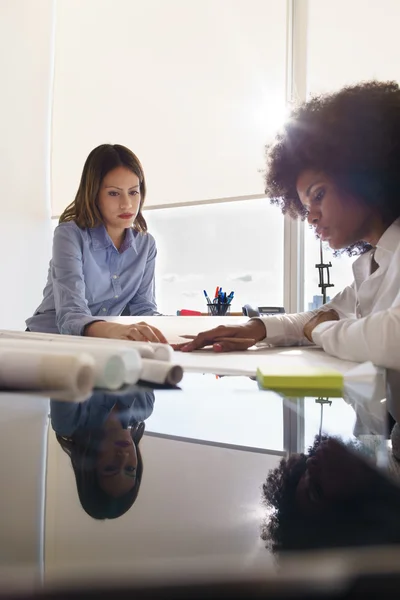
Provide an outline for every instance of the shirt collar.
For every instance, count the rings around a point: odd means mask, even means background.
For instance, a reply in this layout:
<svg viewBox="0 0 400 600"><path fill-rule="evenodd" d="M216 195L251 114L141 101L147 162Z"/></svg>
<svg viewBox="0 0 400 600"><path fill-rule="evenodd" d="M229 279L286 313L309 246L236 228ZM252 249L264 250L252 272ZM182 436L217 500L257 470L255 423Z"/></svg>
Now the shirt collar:
<svg viewBox="0 0 400 600"><path fill-rule="evenodd" d="M370 251L360 256L353 264L353 273L356 282L364 281L371 274L371 253L374 252L374 258L379 267L387 268L392 259L392 256L400 244L400 218L393 222L380 238L374 251Z"/></svg>
<svg viewBox="0 0 400 600"><path fill-rule="evenodd" d="M94 228L90 228L90 235L92 240L94 251L99 250L107 248L114 245L104 225L103 224ZM136 251L136 240L134 234L133 228L127 228L126 231L125 237L120 249L120 254L126 250L131 247Z"/></svg>
<svg viewBox="0 0 400 600"><path fill-rule="evenodd" d="M127 228L126 231L125 237L120 249L120 254L129 248L133 248L135 251L137 250L136 245L136 237L133 228Z"/></svg>
<svg viewBox="0 0 400 600"><path fill-rule="evenodd" d="M377 244L377 252L380 250L386 251L392 253L396 250L399 245L400 241L400 218L394 221L390 226L383 234L379 240Z"/></svg>
<svg viewBox="0 0 400 600"><path fill-rule="evenodd" d="M386 267L392 259L392 256L398 247L400 242L400 218L393 222L387 230L382 235L377 244L374 256L376 263L380 266Z"/></svg>

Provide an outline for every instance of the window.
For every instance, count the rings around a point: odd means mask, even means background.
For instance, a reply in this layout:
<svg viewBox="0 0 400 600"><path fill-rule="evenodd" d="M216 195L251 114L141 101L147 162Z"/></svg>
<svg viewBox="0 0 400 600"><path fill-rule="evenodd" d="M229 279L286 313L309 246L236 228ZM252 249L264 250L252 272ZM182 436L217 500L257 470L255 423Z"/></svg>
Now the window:
<svg viewBox="0 0 400 600"><path fill-rule="evenodd" d="M206 312L206 305L203 289L211 296L215 291L216 286L220 286L228 293L233 290L235 295L232 305L232 312L239 312L244 304L283 306L283 229L284 221L279 210L264 199L153 210L145 212L150 232L154 235L158 248L156 283L159 309L166 314L175 314L177 310L184 308Z"/></svg>
<svg viewBox="0 0 400 600"><path fill-rule="evenodd" d="M317 239L313 230L306 222L305 224L305 249L304 253L305 295L305 310L310 310L314 308L318 308L322 303L322 296L321 289L318 287L319 281L318 269L314 266L320 263L320 243ZM346 287L352 283L353 279L352 265L356 257L350 257L346 254L335 257L332 251L327 244L323 244L323 259L325 264L331 262L332 266L329 270L330 280L335 286L327 289L327 296L331 299ZM327 277L324 277L325 282Z"/></svg>
<svg viewBox="0 0 400 600"><path fill-rule="evenodd" d="M57 0L52 127L52 193L53 215L59 215L74 196L84 161L92 148L105 142L120 143L129 146L142 161L148 184L147 206L173 205L214 199L246 197L262 193L263 183L259 171L265 167L264 146L271 139L285 114L287 38L287 3L280 0L127 0ZM112 36L113 43L105 43Z"/></svg>

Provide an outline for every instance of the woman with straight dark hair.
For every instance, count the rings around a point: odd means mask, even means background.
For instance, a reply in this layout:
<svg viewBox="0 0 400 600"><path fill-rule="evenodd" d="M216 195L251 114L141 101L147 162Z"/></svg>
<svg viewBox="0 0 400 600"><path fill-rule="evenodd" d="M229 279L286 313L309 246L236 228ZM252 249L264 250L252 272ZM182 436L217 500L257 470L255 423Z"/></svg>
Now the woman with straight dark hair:
<svg viewBox="0 0 400 600"><path fill-rule="evenodd" d="M75 477L78 495L83 509L94 519L110 519L119 517L129 510L138 496L143 474L143 461L140 444L145 429L144 420L152 414L154 403L154 395L152 391L137 390L115 393L95 392L89 400L80 404L57 401L51 401L51 422L59 444L70 458Z"/></svg>
<svg viewBox="0 0 400 600"><path fill-rule="evenodd" d="M145 175L139 159L126 147L119 145L103 144L92 151L86 160L76 196L60 217L59 224L54 233L52 257L42 303L26 322L28 330L36 332L58 333L130 340L140 340L166 343L166 339L158 329L143 322L133 325L126 325L104 321L104 317L121 315L157 315L154 279L156 252L155 240L147 231L147 226L142 211L146 195Z"/></svg>

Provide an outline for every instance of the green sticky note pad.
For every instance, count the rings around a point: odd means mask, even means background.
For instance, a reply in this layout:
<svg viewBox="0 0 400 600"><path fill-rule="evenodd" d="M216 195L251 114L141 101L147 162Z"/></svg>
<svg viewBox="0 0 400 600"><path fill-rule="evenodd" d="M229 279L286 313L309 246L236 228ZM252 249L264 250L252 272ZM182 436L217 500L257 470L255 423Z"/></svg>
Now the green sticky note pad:
<svg viewBox="0 0 400 600"><path fill-rule="evenodd" d="M314 368L306 367L302 368L281 370L274 367L269 368L263 367L257 369L257 380L261 388L280 392L289 396L298 396L319 395L337 397L341 397L343 392L343 375L338 371L320 368Z"/></svg>

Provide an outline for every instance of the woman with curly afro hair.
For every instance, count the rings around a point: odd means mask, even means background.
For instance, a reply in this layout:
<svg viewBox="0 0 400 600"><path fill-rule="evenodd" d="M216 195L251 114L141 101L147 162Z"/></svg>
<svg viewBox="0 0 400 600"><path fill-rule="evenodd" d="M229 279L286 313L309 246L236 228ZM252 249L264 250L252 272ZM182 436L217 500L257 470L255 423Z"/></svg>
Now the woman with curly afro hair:
<svg viewBox="0 0 400 600"><path fill-rule="evenodd" d="M269 512L262 526L261 538L266 542L266 547L275 552L310 549L400 544L400 489L398 482L400 471L398 448L393 448L393 456L389 456L388 473L378 471L368 459L367 451L361 441L347 442L327 436L317 437L307 452L281 460L280 465L269 473L263 487L263 501ZM391 439L398 446L400 426L396 425Z"/></svg>
<svg viewBox="0 0 400 600"><path fill-rule="evenodd" d="M266 194L291 217L307 219L321 239L327 241L332 249L361 254L353 265L354 282L319 311L252 319L243 325L221 326L201 334L191 342L176 347L187 352L211 344L216 352L244 350L257 343L280 346L316 344L335 357L358 362L371 361L376 365L400 371L400 91L398 83L372 81L345 88L336 93L314 98L293 111L290 118L267 151Z"/></svg>

